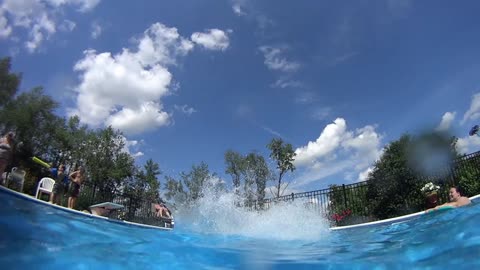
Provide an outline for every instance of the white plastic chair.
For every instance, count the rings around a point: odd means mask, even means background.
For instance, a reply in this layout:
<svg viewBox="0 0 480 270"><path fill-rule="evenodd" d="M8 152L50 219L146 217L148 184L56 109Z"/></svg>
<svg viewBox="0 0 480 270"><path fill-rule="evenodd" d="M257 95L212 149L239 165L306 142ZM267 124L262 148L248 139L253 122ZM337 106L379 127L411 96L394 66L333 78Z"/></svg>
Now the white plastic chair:
<svg viewBox="0 0 480 270"><path fill-rule="evenodd" d="M26 171L16 168L18 167L13 167L10 173L8 174L6 182L6 186L8 186L8 187L13 184L14 187L13 188L20 192L23 192L24 181L25 179Z"/></svg>
<svg viewBox="0 0 480 270"><path fill-rule="evenodd" d="M47 177L45 177L41 179L38 185L36 194L35 198L39 199L38 198L40 194L41 195L43 193L50 194L52 193L55 182L56 181L52 179Z"/></svg>

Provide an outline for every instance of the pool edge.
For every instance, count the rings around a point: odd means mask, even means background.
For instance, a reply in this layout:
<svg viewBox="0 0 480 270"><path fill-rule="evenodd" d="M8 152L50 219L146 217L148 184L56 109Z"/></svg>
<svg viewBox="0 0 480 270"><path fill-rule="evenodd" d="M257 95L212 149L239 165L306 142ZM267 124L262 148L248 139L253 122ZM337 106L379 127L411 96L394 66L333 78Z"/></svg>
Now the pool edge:
<svg viewBox="0 0 480 270"><path fill-rule="evenodd" d="M392 223L401 222L409 220L414 217L420 216L425 214L425 211L422 211L418 212L393 218L375 221L371 222L352 225L334 227L328 228L333 231L340 230L348 229L378 225ZM480 198L480 194L468 198L472 201L476 199Z"/></svg>
<svg viewBox="0 0 480 270"><path fill-rule="evenodd" d="M160 230L165 231L172 231L172 228L168 228L150 225L126 221L111 219L106 217L94 215L89 213L82 212L77 210L70 209L62 206L57 205L41 200L35 198L29 195L12 190L7 188L3 186L0 186L0 193L3 192L7 193L25 200L29 201L33 203L41 204L74 214L92 218L95 219L99 219L114 223L120 224L128 226L147 228Z"/></svg>

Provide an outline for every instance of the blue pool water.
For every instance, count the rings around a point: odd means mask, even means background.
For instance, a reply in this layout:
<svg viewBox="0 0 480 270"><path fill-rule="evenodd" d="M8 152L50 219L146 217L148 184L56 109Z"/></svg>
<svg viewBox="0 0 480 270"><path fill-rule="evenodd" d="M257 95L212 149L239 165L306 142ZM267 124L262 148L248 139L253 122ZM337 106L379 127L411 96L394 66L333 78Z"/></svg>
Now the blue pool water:
<svg viewBox="0 0 480 270"><path fill-rule="evenodd" d="M394 224L335 231L330 231L319 223L309 224L309 220L300 220L308 216L299 215L291 218L274 219L275 212L256 217L257 223L252 225L252 220L247 218L248 224L233 220L239 224L231 223L232 219L206 222L189 220L188 227L179 216L175 231L167 231L129 226L70 213L41 204L31 202L0 190L0 269L7 269L295 269L449 269L480 269L480 205L477 203L467 207L425 215L410 221Z"/></svg>

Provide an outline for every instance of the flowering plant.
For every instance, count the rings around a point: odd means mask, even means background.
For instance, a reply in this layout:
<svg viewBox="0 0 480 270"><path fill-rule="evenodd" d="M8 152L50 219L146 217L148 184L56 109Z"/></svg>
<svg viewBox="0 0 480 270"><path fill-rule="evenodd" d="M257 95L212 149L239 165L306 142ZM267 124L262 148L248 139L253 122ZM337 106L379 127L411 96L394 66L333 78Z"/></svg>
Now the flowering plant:
<svg viewBox="0 0 480 270"><path fill-rule="evenodd" d="M435 185L431 182L430 182L426 184L425 185L422 189L421 187L421 190L422 192L427 193L435 191L437 191L441 188L439 187L441 186Z"/></svg>
<svg viewBox="0 0 480 270"><path fill-rule="evenodd" d="M352 211L349 209L348 209L344 210L344 211L340 213L336 213L332 215L332 218L337 222L339 222L350 215L351 215Z"/></svg>

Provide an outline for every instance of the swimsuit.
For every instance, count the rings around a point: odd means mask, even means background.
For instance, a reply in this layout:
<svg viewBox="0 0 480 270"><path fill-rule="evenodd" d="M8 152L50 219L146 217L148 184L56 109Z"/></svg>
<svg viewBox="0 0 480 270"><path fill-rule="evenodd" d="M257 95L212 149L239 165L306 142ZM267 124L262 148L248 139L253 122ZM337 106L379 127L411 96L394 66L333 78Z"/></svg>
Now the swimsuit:
<svg viewBox="0 0 480 270"><path fill-rule="evenodd" d="M70 184L69 191L71 197L76 197L74 198L78 197L80 188L80 185L79 184L75 182L71 182Z"/></svg>
<svg viewBox="0 0 480 270"><path fill-rule="evenodd" d="M55 183L53 189L53 193L56 194L64 193L65 187L64 183L65 174L63 173L61 173L56 176L56 178Z"/></svg>

